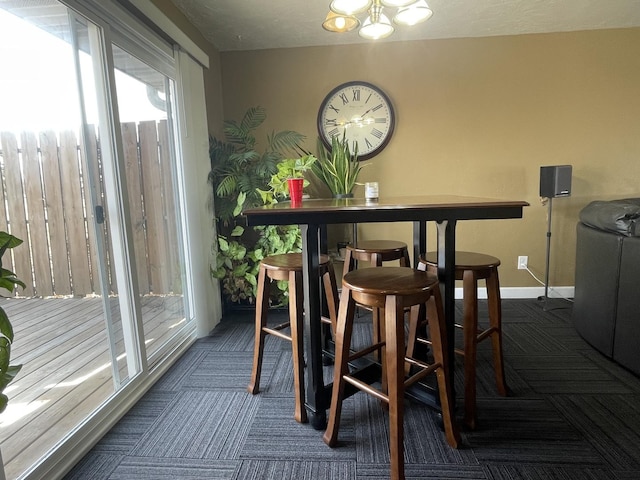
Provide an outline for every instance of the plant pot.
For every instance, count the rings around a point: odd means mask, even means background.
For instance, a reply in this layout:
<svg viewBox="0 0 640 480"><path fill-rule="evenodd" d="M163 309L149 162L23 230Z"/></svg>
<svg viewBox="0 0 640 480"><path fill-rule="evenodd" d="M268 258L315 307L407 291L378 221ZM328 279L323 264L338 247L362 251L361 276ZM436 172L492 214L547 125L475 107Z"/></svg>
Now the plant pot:
<svg viewBox="0 0 640 480"><path fill-rule="evenodd" d="M346 198L353 198L353 193L350 193L346 194L335 194L334 193L333 198L339 199Z"/></svg>

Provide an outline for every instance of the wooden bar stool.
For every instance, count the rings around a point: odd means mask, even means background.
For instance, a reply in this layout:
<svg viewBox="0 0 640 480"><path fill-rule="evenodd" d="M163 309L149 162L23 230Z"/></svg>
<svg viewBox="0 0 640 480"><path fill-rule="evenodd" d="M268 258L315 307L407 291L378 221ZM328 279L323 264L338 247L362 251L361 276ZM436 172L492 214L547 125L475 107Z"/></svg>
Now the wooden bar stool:
<svg viewBox="0 0 640 480"><path fill-rule="evenodd" d="M388 404L389 414L391 479L404 479L403 414L404 389L431 373L436 372L440 396L443 423L447 442L456 449L461 438L453 419L452 391L447 372L447 344L441 296L437 276L405 267L382 267L355 270L343 276L342 289L335 340L336 345L335 368L328 426L323 438L325 443L331 447L336 446L346 384L348 383ZM411 307L411 316L417 318L419 308L426 303L429 315L433 320L430 327L435 361L432 365L405 356L405 342L404 315L406 307ZM354 353L350 349L356 303L385 310L383 340ZM350 374L349 363L378 349L382 349L382 390L377 389ZM412 376L405 379L405 361L420 370Z"/></svg>
<svg viewBox="0 0 640 480"><path fill-rule="evenodd" d="M473 252L455 251L455 279L463 281L463 323L455 325L463 330L464 345L462 350L456 349L456 352L464 357L465 410L463 423L473 430L477 424L476 402L476 366L477 344L487 338L491 338L492 344L493 359L497 389L500 395L507 396L507 390L504 371L502 343L501 312L501 303L498 270L500 263L498 258L489 255ZM488 301L489 327L483 330L478 328L478 307L477 296L478 280L485 280ZM437 273L437 252L428 252L425 256L420 258L418 269L425 269L430 272ZM410 350L413 344L410 338L409 346ZM416 332L409 332L410 337Z"/></svg>
<svg viewBox="0 0 640 480"><path fill-rule="evenodd" d="M372 266L382 266L382 262L400 260L400 266L410 266L408 251L408 247L406 243L392 240L372 240L370 241L360 241L355 245L347 245L346 250L345 259L343 271L343 275L351 271L355 268L355 261L365 261L370 262Z"/></svg>
<svg viewBox="0 0 640 480"><path fill-rule="evenodd" d="M299 422L303 423L307 422L307 415L304 406L305 393L304 384L303 311L302 256L299 252L279 255L268 256L261 261L258 278L256 302L254 357L251 379L247 390L252 394L258 394L259 388L265 340L267 335L273 335L291 342L294 374L295 405L294 418ZM269 293L271 280L281 280L288 281L289 301L289 321L273 327L267 326L267 315L269 304ZM336 317L338 297L335 275L333 267L327 255L321 255L319 263L320 273L322 277L329 311L329 318L323 317L323 322L331 323L333 332L336 331ZM290 335L282 331L290 327Z"/></svg>
<svg viewBox="0 0 640 480"><path fill-rule="evenodd" d="M343 269L343 276L356 268L356 261L363 261L368 262L374 267L381 267L383 262L398 261L400 266L409 267L410 263L407 244L403 242L391 240L370 240L366 241L360 241L353 245L347 245L346 250L345 259ZM384 313L376 309L372 309L373 337L374 343L380 343L380 315Z"/></svg>

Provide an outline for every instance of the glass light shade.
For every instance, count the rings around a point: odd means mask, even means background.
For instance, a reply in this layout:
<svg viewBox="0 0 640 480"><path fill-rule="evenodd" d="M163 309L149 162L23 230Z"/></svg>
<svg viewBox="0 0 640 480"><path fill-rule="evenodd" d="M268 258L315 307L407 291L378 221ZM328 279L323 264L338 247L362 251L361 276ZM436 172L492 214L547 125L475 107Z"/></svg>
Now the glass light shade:
<svg viewBox="0 0 640 480"><path fill-rule="evenodd" d="M396 8L408 6L410 4L415 2L417 0L381 0L382 5L389 7Z"/></svg>
<svg viewBox="0 0 640 480"><path fill-rule="evenodd" d="M377 22L373 22L368 16L363 25L359 30L359 35L364 38L373 40L387 37L393 33L394 29L386 15L380 14Z"/></svg>
<svg viewBox="0 0 640 480"><path fill-rule="evenodd" d="M333 0L330 5L330 10L338 14L345 15L351 15L355 14L360 13L368 9L370 5L372 0Z"/></svg>
<svg viewBox="0 0 640 480"><path fill-rule="evenodd" d="M410 26L425 21L431 17L433 13L429 7L425 0L419 0L411 5L399 9L393 20L395 24Z"/></svg>
<svg viewBox="0 0 640 480"><path fill-rule="evenodd" d="M324 29L333 32L342 33L350 31L354 29L359 26L360 22L356 17L348 15L341 15L334 12L330 11L322 25Z"/></svg>

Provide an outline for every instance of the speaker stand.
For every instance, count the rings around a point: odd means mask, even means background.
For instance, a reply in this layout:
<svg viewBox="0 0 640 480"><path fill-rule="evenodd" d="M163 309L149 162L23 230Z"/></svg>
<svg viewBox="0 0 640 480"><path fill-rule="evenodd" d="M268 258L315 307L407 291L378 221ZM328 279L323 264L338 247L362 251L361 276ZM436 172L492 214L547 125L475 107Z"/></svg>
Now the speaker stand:
<svg viewBox="0 0 640 480"><path fill-rule="evenodd" d="M551 242L552 208L553 198L548 196L548 209L546 250L545 272L544 291L544 295L539 297L538 300L542 302L543 311L548 311L558 309L568 308L568 306L557 304L556 300L564 300L562 299L551 299L548 297L549 283L550 258Z"/></svg>

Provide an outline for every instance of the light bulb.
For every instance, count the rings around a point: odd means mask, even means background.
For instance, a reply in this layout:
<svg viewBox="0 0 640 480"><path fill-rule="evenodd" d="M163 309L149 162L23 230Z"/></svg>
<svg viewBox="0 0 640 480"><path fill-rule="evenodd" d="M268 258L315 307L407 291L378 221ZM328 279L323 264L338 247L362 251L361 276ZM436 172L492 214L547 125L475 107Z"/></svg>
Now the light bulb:
<svg viewBox="0 0 640 480"><path fill-rule="evenodd" d="M382 5L389 7L396 8L408 6L410 4L416 1L417 0L381 0Z"/></svg>
<svg viewBox="0 0 640 480"><path fill-rule="evenodd" d="M408 26L411 26L421 22L425 21L431 17L433 12L429 7L425 0L419 0L408 6L399 9L393 20L396 24Z"/></svg>
<svg viewBox="0 0 640 480"><path fill-rule="evenodd" d="M344 15L351 15L363 12L370 6L372 0L333 0L330 5L330 8L333 12Z"/></svg>
<svg viewBox="0 0 640 480"><path fill-rule="evenodd" d="M386 15L380 14L377 22L372 21L371 17L368 17L358 32L361 37L368 39L379 39L387 37L393 33L394 29Z"/></svg>

